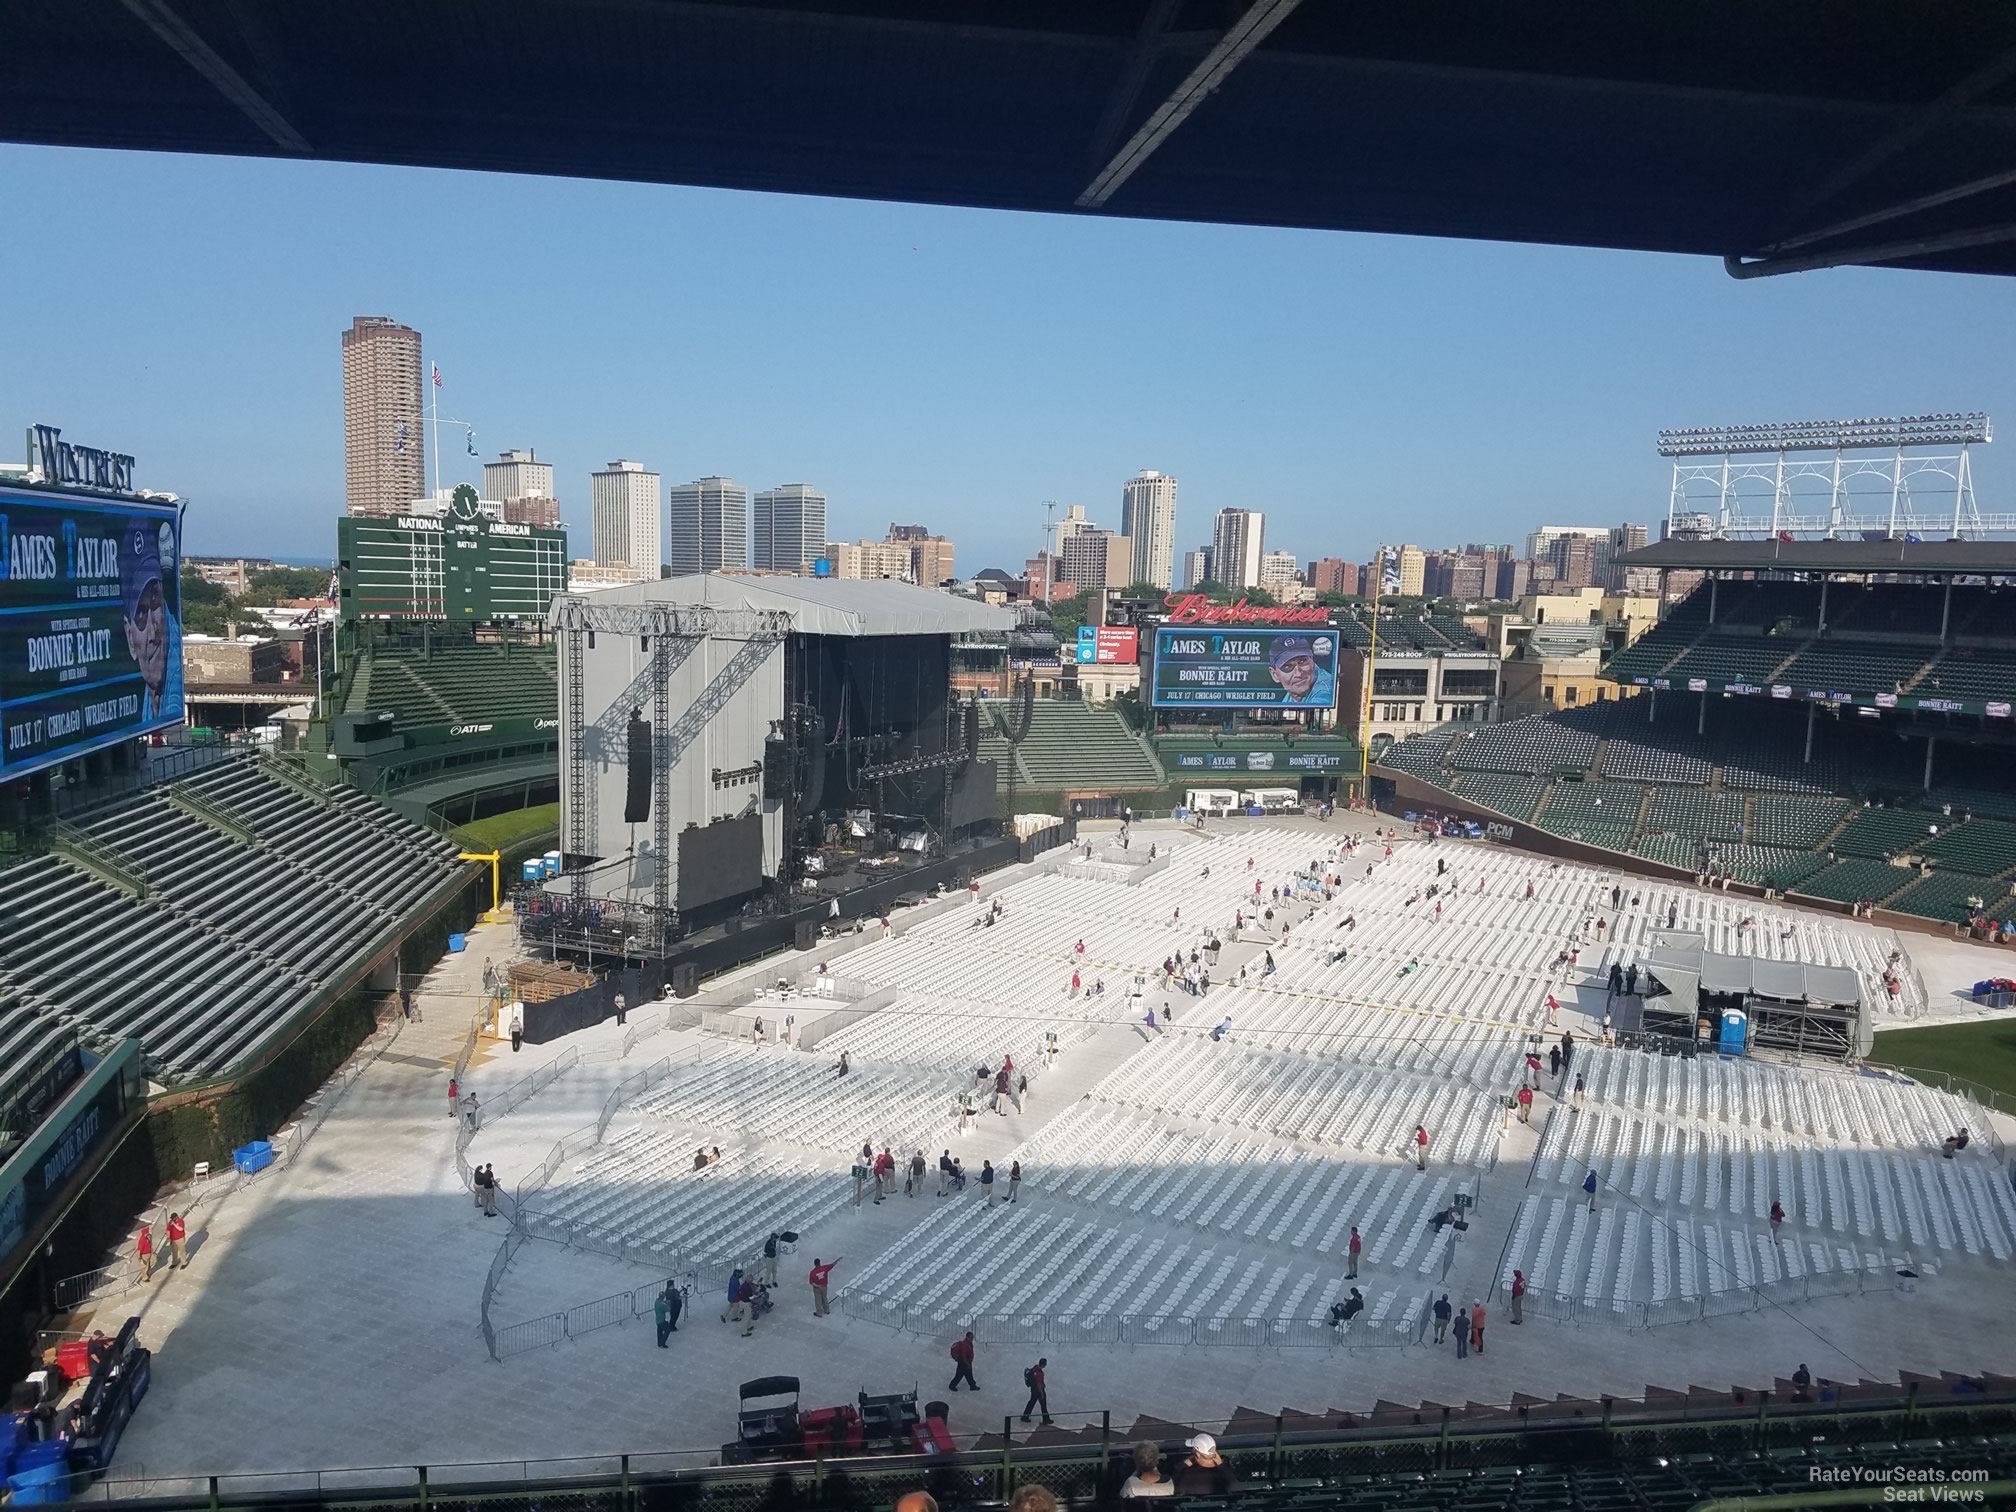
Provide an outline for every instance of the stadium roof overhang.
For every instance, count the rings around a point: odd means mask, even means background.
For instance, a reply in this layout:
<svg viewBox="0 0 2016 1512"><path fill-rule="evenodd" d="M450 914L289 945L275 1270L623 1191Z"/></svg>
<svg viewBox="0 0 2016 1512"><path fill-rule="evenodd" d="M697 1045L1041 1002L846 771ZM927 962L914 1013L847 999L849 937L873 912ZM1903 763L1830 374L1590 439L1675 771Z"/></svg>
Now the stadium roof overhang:
<svg viewBox="0 0 2016 1512"><path fill-rule="evenodd" d="M1583 245L1724 256L1739 276L1849 263L2016 273L2016 8L1993 0L1874 0L1858 6L1711 0L1670 7L1575 0L1545 8L1320 0L496 0L373 0L273 8L236 0L18 0L0 9L0 53L9 63L0 137L14 142L434 166L1043 211Z"/></svg>
<svg viewBox="0 0 2016 1512"><path fill-rule="evenodd" d="M1710 540L1670 539L1633 551L1620 559L1624 565L1644 568L1725 571L1916 574L1930 577L2016 575L2016 541L1796 540Z"/></svg>
<svg viewBox="0 0 2016 1512"><path fill-rule="evenodd" d="M595 599L601 603L642 602L787 612L794 632L801 634L848 636L915 635L946 636L983 632L1006 634L1017 622L1013 611L935 590L890 580L828 579L712 573L681 576L602 591Z"/></svg>

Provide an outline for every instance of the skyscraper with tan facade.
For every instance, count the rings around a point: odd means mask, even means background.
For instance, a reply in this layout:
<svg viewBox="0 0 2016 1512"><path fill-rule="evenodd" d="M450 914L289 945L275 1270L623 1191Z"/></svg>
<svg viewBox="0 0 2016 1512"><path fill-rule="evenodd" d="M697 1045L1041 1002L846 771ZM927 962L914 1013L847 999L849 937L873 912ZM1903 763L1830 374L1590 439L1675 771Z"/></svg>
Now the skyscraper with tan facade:
<svg viewBox="0 0 2016 1512"><path fill-rule="evenodd" d="M424 396L421 333L386 316L358 316L341 336L344 389L344 427L347 513L354 516L393 517L404 514L412 502L426 495Z"/></svg>

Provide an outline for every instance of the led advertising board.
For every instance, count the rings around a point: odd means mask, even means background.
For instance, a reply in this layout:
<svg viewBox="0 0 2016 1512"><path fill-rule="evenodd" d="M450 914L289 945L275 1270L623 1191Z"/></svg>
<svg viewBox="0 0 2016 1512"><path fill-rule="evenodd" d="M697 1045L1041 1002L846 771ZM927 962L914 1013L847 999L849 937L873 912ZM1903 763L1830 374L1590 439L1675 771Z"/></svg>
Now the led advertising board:
<svg viewBox="0 0 2016 1512"><path fill-rule="evenodd" d="M1154 644L1152 703L1155 707L1269 708L1323 710L1335 706L1338 636L1330 629L1216 628L1164 625L1158 628Z"/></svg>
<svg viewBox="0 0 2016 1512"><path fill-rule="evenodd" d="M1109 627L1079 626L1076 661L1082 665L1133 665L1137 662L1139 630L1131 627Z"/></svg>
<svg viewBox="0 0 2016 1512"><path fill-rule="evenodd" d="M32 489L0 489L0 779L9 779L184 720L179 582L179 510L172 504L78 496Z"/></svg>

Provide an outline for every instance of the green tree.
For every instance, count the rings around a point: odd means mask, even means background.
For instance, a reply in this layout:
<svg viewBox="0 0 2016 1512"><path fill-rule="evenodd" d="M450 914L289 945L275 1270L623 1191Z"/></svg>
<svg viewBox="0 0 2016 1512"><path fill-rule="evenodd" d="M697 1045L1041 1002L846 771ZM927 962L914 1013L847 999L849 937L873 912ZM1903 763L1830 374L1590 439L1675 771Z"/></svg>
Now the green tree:
<svg viewBox="0 0 2016 1512"><path fill-rule="evenodd" d="M1061 639L1075 640L1078 626L1089 622L1085 617L1087 610L1086 597L1081 591L1068 597L1053 598L1048 602L1047 611L1053 628Z"/></svg>
<svg viewBox="0 0 2016 1512"><path fill-rule="evenodd" d="M237 610L237 604L222 586L204 580L192 570L185 567L180 580L180 616L184 632L218 635L227 634L227 624Z"/></svg>
<svg viewBox="0 0 2016 1512"><path fill-rule="evenodd" d="M1332 608L1351 608L1359 605L1365 601L1356 595L1326 591L1316 594L1315 602L1318 606Z"/></svg>
<svg viewBox="0 0 2016 1512"><path fill-rule="evenodd" d="M327 590L330 573L328 568L276 566L251 572L248 576L246 599L253 603L270 604L286 600L324 597Z"/></svg>
<svg viewBox="0 0 2016 1512"><path fill-rule="evenodd" d="M1170 592L1157 584L1143 581L1138 581L1128 585L1123 591L1121 597L1129 599L1145 599L1159 602Z"/></svg>

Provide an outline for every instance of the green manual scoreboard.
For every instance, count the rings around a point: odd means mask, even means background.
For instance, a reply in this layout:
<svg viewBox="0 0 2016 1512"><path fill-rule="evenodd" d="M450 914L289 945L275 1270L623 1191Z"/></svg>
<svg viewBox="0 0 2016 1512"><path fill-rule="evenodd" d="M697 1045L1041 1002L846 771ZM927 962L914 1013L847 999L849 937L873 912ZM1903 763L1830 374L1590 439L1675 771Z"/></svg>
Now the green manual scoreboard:
<svg viewBox="0 0 2016 1512"><path fill-rule="evenodd" d="M478 514L474 498L459 499L444 516L346 517L338 521L340 616L344 621L405 619L452 623L544 618L554 597L566 590L568 561L566 531L498 522Z"/></svg>

